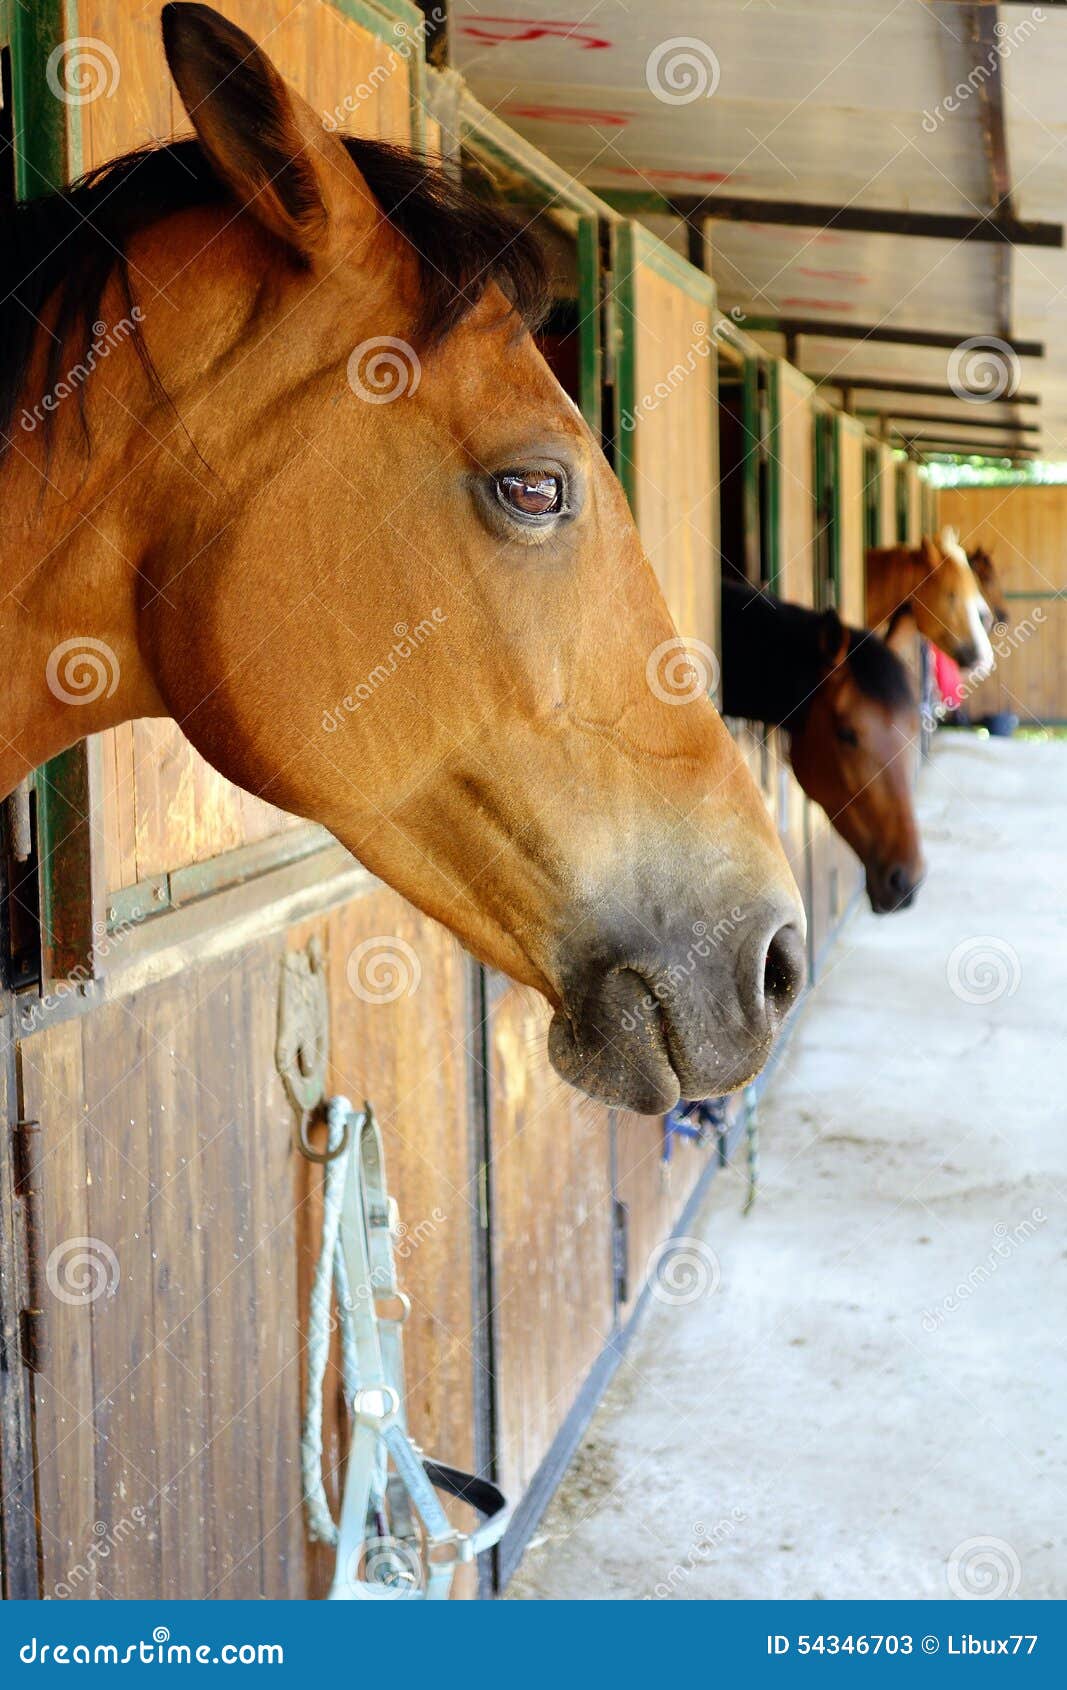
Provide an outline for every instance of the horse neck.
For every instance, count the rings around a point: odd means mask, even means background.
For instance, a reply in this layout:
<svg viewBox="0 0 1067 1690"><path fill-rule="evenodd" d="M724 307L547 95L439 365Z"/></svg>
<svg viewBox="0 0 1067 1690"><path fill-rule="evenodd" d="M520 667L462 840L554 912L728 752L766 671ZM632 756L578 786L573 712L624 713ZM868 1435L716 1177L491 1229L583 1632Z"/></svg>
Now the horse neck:
<svg viewBox="0 0 1067 1690"><path fill-rule="evenodd" d="M819 639L821 617L818 612L798 606L784 604L750 587L724 581L722 592L723 682L723 713L776 725L796 721L818 684L821 671Z"/></svg>
<svg viewBox="0 0 1067 1690"><path fill-rule="evenodd" d="M85 736L137 716L167 714L141 658L137 637L138 570L124 512L138 509L137 476L111 500L104 492L123 477L123 452L102 448L82 486L59 442L47 468L38 442L27 452L9 424L12 443L0 460L0 627L0 704L4 732L0 744L0 797L11 791L31 770ZM96 699L82 669L80 697L76 665L79 651L106 676Z"/></svg>
<svg viewBox="0 0 1067 1690"><path fill-rule="evenodd" d="M867 555L866 619L868 627L878 627L911 598L926 572L922 552L906 547L873 549Z"/></svg>

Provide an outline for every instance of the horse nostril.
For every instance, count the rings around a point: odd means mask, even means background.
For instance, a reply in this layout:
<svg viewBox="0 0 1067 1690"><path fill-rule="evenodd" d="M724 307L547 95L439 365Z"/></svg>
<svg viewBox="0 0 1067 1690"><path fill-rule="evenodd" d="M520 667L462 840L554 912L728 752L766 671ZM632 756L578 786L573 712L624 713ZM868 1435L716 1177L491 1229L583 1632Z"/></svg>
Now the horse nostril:
<svg viewBox="0 0 1067 1690"><path fill-rule="evenodd" d="M905 896L912 888L906 870L898 864L889 873L887 877L887 884L890 890L899 897Z"/></svg>
<svg viewBox="0 0 1067 1690"><path fill-rule="evenodd" d="M765 957L763 973L763 996L769 1019L782 1020L803 986L806 970L806 960L804 943L795 925L789 923L782 926L773 934Z"/></svg>

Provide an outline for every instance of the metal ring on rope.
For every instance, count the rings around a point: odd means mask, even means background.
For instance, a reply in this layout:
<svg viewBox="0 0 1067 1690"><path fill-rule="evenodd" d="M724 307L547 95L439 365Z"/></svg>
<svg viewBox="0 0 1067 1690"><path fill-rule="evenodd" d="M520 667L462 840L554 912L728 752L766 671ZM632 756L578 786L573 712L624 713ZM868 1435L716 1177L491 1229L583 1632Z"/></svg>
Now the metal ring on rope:
<svg viewBox="0 0 1067 1690"><path fill-rule="evenodd" d="M349 1145L349 1124L347 1114L344 1120L340 1139L336 1144L329 1140L325 1151L317 1151L309 1140L308 1131L316 1111L312 1110L301 1111L296 1134L296 1147L301 1155L310 1162L321 1165L328 1164L344 1155Z"/></svg>

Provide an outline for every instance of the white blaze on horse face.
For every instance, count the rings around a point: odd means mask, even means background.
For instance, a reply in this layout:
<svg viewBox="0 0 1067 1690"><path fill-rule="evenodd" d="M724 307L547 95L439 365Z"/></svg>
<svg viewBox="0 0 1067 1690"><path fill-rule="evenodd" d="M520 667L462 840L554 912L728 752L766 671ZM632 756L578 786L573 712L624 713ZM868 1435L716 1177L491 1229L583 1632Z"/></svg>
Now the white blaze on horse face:
<svg viewBox="0 0 1067 1690"><path fill-rule="evenodd" d="M981 593L976 593L968 607L968 619L971 633L979 655L970 672L976 678L987 675L995 666L995 656L987 631L992 619L987 603Z"/></svg>

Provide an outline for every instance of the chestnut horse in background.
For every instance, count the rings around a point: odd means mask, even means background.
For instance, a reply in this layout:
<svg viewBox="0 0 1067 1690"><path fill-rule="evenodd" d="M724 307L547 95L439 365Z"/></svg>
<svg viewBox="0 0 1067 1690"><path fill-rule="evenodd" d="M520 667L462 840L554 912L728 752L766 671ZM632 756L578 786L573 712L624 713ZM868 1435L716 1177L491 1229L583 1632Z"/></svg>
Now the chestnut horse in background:
<svg viewBox="0 0 1067 1690"><path fill-rule="evenodd" d="M205 5L169 4L162 9L166 59L197 136L123 158L73 189L21 208L0 259L4 442L0 471L4 728L0 792L81 737L137 717L170 715L225 779L326 827L374 873L453 931L480 959L541 991L554 1009L549 1053L561 1076L607 1102L650 1113L746 1083L760 1068L803 976L804 911L766 807L675 630L621 490L596 440L547 367L529 332L546 293L539 251L528 236L412 153L327 132L251 38ZM367 687L403 625L432 629L399 679ZM694 965L693 936L740 908L727 936ZM103 363L89 355L95 320L124 327ZM108 684L84 691L85 663L106 666Z"/></svg>
<svg viewBox="0 0 1067 1690"><path fill-rule="evenodd" d="M918 547L899 546L867 550L866 559L866 618L868 627L876 630L905 613L912 615L920 633L963 668L992 668L994 659L986 624L992 619L978 582L952 529L946 529L937 542L925 535Z"/></svg>
<svg viewBox="0 0 1067 1690"><path fill-rule="evenodd" d="M909 908L924 874L912 788L920 716L910 676L903 662L875 634L845 627L834 609L821 612L777 600L746 583L724 581L722 599L724 713L781 726L789 732L789 759L801 788L821 808L864 865L869 901L876 914Z"/></svg>

